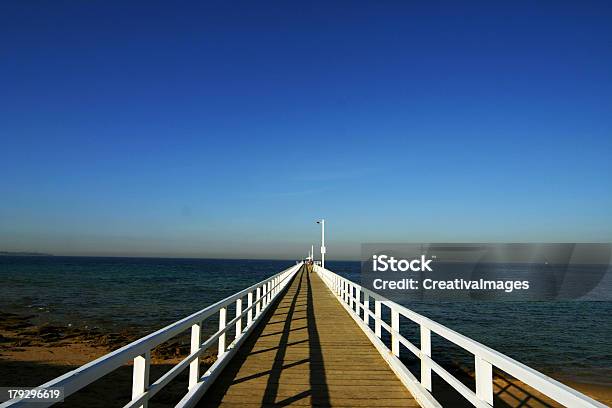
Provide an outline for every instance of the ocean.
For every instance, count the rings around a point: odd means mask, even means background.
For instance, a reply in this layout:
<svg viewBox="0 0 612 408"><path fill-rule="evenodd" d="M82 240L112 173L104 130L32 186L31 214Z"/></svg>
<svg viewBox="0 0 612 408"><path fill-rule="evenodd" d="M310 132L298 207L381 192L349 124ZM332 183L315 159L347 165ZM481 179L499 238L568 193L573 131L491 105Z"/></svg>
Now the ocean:
<svg viewBox="0 0 612 408"><path fill-rule="evenodd" d="M136 258L17 256L0 256L0 311L31 315L36 323L46 322L83 328L98 328L110 331L126 330L146 334L184 317L294 264L294 260L232 260L210 259ZM557 302L484 302L411 302L405 306L555 378L612 385L612 302L561 301ZM433 358L443 364L455 363L470 364L471 356L435 335L432 340ZM325 267L359 283L360 262L327 261ZM402 320L402 333L418 346L418 326ZM408 361L410 357L407 352L401 356Z"/></svg>

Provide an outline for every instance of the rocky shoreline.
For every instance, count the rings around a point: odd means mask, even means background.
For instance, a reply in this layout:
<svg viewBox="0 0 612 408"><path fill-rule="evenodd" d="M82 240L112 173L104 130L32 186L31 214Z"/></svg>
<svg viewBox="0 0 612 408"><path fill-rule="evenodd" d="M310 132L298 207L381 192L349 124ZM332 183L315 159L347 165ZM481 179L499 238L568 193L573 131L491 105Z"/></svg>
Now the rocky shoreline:
<svg viewBox="0 0 612 408"><path fill-rule="evenodd" d="M87 329L49 324L38 325L32 322L34 315L24 316L13 313L0 312L0 356L7 351L15 352L24 351L29 347L59 347L77 343L108 351L112 351L138 339L141 335L127 331L114 332L106 333L97 328ZM152 357L157 360L170 360L187 356L189 348L187 341L182 337L161 345L152 351Z"/></svg>
<svg viewBox="0 0 612 408"><path fill-rule="evenodd" d="M120 332L104 332L100 329L76 328L69 325L60 325L47 323L37 324L35 315L22 315L0 311L0 386L7 387L16 386L35 387L79 367L127 344L143 336L143 334L125 330ZM132 368L127 364L88 386L85 390L66 399L62 406L75 406L106 407L111 400L117 402L110 405L122 405L129 400L129 388L124 384L131 384ZM187 333L159 346L152 350L151 373L152 378L158 377L175 365L189 354L189 334ZM185 392L187 380L185 372L177 377L177 381L157 396L159 407L173 406ZM201 368L206 369L216 360L216 356L211 352L201 357Z"/></svg>

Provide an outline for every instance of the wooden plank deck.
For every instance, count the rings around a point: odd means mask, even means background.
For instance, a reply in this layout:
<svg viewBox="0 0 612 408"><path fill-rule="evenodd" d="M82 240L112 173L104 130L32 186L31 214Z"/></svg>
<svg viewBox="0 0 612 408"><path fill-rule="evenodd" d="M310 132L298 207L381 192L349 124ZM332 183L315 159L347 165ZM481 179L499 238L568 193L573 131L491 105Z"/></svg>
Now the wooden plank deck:
<svg viewBox="0 0 612 408"><path fill-rule="evenodd" d="M200 401L198 407L312 406L361 407L418 407L417 403L403 386L365 335L316 274L309 272L304 266L299 272L283 297L264 319Z"/></svg>

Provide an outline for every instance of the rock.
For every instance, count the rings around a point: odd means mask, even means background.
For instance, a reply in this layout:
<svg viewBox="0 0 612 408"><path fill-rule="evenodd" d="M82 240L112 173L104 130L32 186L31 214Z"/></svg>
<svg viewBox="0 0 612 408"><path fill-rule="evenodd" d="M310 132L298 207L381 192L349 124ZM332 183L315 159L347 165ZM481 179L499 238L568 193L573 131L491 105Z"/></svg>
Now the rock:
<svg viewBox="0 0 612 408"><path fill-rule="evenodd" d="M18 340L14 342L14 346L18 347L22 347L31 345L32 340L22 339L18 339Z"/></svg>
<svg viewBox="0 0 612 408"><path fill-rule="evenodd" d="M188 355L189 347L187 344L182 344L176 341L162 344L155 348L152 352L153 357L160 359L167 359L177 357L183 357Z"/></svg>
<svg viewBox="0 0 612 408"><path fill-rule="evenodd" d="M0 329L14 331L33 326L33 325L29 320L34 316L20 316L12 313L0 312Z"/></svg>

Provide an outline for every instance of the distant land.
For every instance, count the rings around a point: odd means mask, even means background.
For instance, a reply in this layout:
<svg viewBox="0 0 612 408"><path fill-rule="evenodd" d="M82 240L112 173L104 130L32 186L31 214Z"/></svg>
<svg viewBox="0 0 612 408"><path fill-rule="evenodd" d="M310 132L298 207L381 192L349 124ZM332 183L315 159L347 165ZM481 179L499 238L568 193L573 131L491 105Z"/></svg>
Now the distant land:
<svg viewBox="0 0 612 408"><path fill-rule="evenodd" d="M0 251L0 256L53 256L52 254L33 252L18 252L4 251Z"/></svg>

